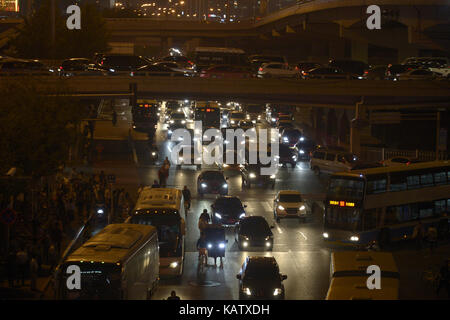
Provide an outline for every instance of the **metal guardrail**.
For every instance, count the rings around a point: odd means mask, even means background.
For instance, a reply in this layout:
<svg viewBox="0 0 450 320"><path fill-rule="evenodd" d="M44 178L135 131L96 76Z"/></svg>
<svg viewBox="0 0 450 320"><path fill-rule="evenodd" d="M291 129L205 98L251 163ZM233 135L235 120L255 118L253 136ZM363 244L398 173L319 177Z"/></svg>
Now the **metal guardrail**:
<svg viewBox="0 0 450 320"><path fill-rule="evenodd" d="M361 158L366 161L376 161L374 162L383 161L389 159L393 157L401 157L416 158L420 160L427 161L436 161L436 152L432 151L414 150L405 150L395 149L383 148L361 147ZM438 157L439 160L446 160L450 159L450 153L445 151L440 151Z"/></svg>

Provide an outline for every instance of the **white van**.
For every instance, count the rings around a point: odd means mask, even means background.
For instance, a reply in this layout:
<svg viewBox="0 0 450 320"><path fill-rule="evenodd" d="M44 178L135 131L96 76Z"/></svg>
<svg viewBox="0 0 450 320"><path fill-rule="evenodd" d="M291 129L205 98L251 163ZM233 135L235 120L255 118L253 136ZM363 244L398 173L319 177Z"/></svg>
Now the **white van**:
<svg viewBox="0 0 450 320"><path fill-rule="evenodd" d="M328 149L319 149L313 152L310 161L310 168L314 171L316 175L323 173L331 174L337 172L346 171L350 171L358 159L357 156L351 153L344 151Z"/></svg>

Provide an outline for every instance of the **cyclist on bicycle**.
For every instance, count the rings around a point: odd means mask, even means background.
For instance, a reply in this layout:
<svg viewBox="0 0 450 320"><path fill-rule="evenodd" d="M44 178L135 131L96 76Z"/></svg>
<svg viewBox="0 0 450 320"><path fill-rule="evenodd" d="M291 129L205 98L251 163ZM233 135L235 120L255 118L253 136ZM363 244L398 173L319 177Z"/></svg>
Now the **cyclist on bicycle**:
<svg viewBox="0 0 450 320"><path fill-rule="evenodd" d="M190 209L191 201L191 193L189 189L188 189L186 185L185 185L182 192L184 197L185 205L188 211Z"/></svg>
<svg viewBox="0 0 450 320"><path fill-rule="evenodd" d="M201 260L204 259L206 265L207 259L207 246L205 234L202 232L200 237L197 242L197 248L199 255L198 257L199 261L203 261Z"/></svg>

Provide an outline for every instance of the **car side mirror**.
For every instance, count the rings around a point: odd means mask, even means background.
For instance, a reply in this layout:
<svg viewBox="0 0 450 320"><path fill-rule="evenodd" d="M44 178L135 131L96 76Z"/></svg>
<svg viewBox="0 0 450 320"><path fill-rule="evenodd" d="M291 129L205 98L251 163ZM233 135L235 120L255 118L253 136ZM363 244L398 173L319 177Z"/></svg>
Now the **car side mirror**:
<svg viewBox="0 0 450 320"><path fill-rule="evenodd" d="M287 279L287 275L281 275L282 282L283 281Z"/></svg>
<svg viewBox="0 0 450 320"><path fill-rule="evenodd" d="M236 277L238 280L241 280L241 274L237 274Z"/></svg>

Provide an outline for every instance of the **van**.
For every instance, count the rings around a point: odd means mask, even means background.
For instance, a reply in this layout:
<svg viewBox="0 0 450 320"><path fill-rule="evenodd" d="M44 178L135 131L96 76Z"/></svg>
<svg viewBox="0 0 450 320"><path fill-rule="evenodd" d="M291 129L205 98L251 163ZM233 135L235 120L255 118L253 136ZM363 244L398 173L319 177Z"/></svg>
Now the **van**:
<svg viewBox="0 0 450 320"><path fill-rule="evenodd" d="M354 164L355 165L357 160L357 156L351 153L342 150L328 149L322 149L322 148L312 152L310 162L310 168L314 171L316 175L320 175L320 173L324 173L331 174L336 172L347 171L351 170Z"/></svg>

